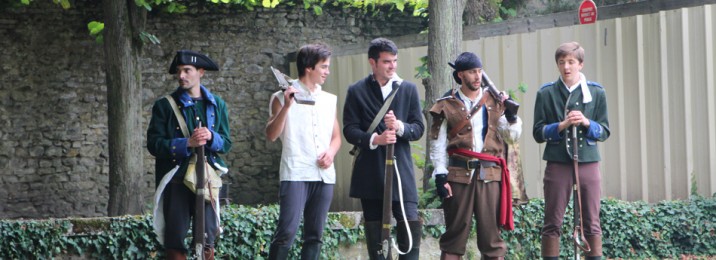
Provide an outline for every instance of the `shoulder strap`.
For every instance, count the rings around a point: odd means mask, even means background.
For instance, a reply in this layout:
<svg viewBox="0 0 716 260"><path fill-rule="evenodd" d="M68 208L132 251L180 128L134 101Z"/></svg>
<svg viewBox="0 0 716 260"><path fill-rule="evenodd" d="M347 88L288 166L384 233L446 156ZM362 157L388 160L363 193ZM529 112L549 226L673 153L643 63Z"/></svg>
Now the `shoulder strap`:
<svg viewBox="0 0 716 260"><path fill-rule="evenodd" d="M391 92L383 105L379 111L376 115L367 131L368 133L372 133L380 122L380 121L384 116L387 112L388 109L393 100L398 89L399 89L400 85L396 84L398 82L393 82L393 88Z"/></svg>
<svg viewBox="0 0 716 260"><path fill-rule="evenodd" d="M171 106L176 117L182 132L186 138L190 137L189 133L188 128L184 119L184 117L179 110L176 102L171 95L168 94L164 96L169 102Z"/></svg>
<svg viewBox="0 0 716 260"><path fill-rule="evenodd" d="M471 119L477 111L479 111L481 107L485 104L487 96L490 93L483 93L483 95L479 102L474 106L472 107L470 115L459 123L456 127L452 128L452 129L448 135L449 139L455 136L463 127L469 123Z"/></svg>

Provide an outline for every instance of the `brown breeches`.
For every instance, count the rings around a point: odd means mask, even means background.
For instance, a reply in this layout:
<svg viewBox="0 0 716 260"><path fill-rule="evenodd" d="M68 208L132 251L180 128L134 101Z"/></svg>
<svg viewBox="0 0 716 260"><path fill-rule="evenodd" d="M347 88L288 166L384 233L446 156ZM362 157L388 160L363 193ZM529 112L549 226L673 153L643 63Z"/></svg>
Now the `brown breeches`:
<svg viewBox="0 0 716 260"><path fill-rule="evenodd" d="M464 255L466 250L466 245L472 223L473 213L476 219L478 248L483 256L492 257L498 257L505 256L507 248L505 243L500 236L500 231L497 223L500 194L500 181L486 182L477 180L473 177L471 184L466 184L449 182L452 189L453 196L443 200L443 208L446 226L446 232L440 237L440 249L444 252L460 255Z"/></svg>
<svg viewBox="0 0 716 260"><path fill-rule="evenodd" d="M544 219L544 224L540 235L550 237L558 237L562 234L561 229L567 205L572 202L571 197L573 190L573 163L566 163L548 162L545 170L544 181L544 194L545 198ZM593 236L602 234L599 215L600 211L600 203L601 191L600 187L601 175L598 162L579 163L579 179L580 183L583 223L584 232L586 236Z"/></svg>

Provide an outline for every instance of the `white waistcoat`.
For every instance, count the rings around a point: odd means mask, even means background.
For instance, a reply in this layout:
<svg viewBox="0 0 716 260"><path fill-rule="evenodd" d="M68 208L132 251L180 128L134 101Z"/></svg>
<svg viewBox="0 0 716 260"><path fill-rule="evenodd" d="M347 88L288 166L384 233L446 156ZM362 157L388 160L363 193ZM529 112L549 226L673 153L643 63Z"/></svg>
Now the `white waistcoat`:
<svg viewBox="0 0 716 260"><path fill-rule="evenodd" d="M335 184L336 175L333 163L328 169L321 169L317 162L319 155L328 149L332 137L334 124L336 119L337 99L335 95L323 91L318 84L316 90L311 94L315 100L315 105L304 105L293 102L288 112L284 128L280 137L282 144L282 152L280 168L280 181L322 181L329 184ZM283 105L283 92L279 91L273 94L269 105L270 109L272 104L277 99ZM310 92L296 80L292 82L293 87L304 93Z"/></svg>

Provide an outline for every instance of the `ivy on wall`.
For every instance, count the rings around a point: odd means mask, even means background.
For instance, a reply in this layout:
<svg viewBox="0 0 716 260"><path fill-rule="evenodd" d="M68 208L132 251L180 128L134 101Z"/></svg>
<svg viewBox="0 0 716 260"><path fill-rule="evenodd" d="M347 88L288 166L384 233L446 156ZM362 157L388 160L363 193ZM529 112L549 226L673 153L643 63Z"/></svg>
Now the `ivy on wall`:
<svg viewBox="0 0 716 260"><path fill-rule="evenodd" d="M605 256L612 258L641 259L646 258L706 258L716 256L716 195L710 198L695 196L691 200L679 201L666 201L654 204L639 202L626 202L613 199L603 199L601 213ZM0 220L0 259L46 259L58 256L81 255L99 259L162 259L164 255L152 230L151 215L111 218L26 220ZM267 257L268 246L278 215L278 205L251 207L231 204L222 209L222 226L224 231L217 243L217 256L222 258L239 259L263 259ZM508 244L508 259L538 259L540 255L540 238L539 231L542 223L544 200L534 199L528 203L515 208L515 231L501 233ZM364 236L362 226L356 225L353 220L340 213L330 213L327 227L325 231L322 259L341 259L338 248L362 242ZM570 236L566 235L562 237L561 259L573 255ZM439 237L444 231L444 225L425 226L423 236ZM571 209L568 209L565 221L564 234L570 234ZM296 245L292 248L291 257L299 257L300 239L297 239ZM428 213L423 213L423 218L432 218Z"/></svg>

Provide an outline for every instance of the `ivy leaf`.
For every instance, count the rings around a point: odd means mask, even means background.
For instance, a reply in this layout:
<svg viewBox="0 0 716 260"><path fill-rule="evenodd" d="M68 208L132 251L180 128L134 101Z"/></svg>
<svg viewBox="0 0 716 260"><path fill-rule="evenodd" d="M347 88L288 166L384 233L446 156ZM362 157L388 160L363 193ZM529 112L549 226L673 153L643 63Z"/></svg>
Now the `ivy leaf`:
<svg viewBox="0 0 716 260"><path fill-rule="evenodd" d="M314 5L313 8L315 14L320 16L321 14L322 16L322 8L320 6L316 5Z"/></svg>

